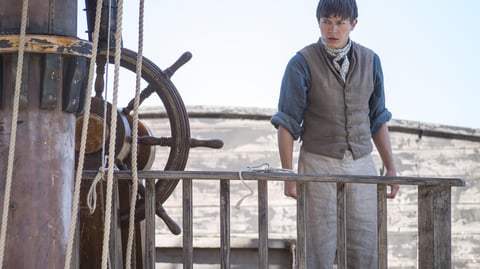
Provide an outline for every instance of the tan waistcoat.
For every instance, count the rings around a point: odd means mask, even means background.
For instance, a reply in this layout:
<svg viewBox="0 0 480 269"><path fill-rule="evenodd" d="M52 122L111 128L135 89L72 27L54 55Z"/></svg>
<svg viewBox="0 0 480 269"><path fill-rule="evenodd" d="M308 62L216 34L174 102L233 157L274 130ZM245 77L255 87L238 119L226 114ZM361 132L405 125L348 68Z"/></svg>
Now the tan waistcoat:
<svg viewBox="0 0 480 269"><path fill-rule="evenodd" d="M300 51L308 63L312 82L307 98L307 106L304 113L304 130L302 137L304 149L310 152L338 159L342 159L346 150L351 150L356 160L372 152L372 148L369 114L369 100L374 88L373 75L373 51L356 43L352 42L352 56L346 82L344 82L328 57L321 43L311 44Z"/></svg>

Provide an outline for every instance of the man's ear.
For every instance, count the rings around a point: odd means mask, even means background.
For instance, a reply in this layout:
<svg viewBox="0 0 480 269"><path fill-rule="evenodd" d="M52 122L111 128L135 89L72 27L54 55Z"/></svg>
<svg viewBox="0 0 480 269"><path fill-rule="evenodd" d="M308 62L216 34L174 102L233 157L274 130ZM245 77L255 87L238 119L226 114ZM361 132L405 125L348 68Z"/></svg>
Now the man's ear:
<svg viewBox="0 0 480 269"><path fill-rule="evenodd" d="M358 21L358 19L356 19L351 23L352 27L351 31L353 31L354 30L356 25L357 25Z"/></svg>

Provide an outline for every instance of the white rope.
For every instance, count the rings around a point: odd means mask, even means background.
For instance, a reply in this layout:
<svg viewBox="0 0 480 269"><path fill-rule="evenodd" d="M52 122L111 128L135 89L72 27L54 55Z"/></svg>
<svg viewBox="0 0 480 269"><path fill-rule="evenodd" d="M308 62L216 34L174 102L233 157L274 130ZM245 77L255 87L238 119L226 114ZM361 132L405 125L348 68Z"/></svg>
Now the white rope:
<svg viewBox="0 0 480 269"><path fill-rule="evenodd" d="M108 0L108 4L107 35L106 53L105 58L106 60L105 73L103 107L103 116L104 114L103 120L102 143L102 152L101 156L105 156L106 141L107 127L107 119L106 114L107 116L108 103L107 99L108 95L109 75L109 69L110 53L111 43L110 45L111 37L111 30L110 32L111 26L112 14L111 9L112 5L111 4L112 0ZM103 158L101 167L106 167L106 163L105 158Z"/></svg>
<svg viewBox="0 0 480 269"><path fill-rule="evenodd" d="M273 168L267 163L262 163L262 164L255 166L247 166L247 170L246 171L240 170L239 172L239 176L240 180L243 184L249 191L249 193L245 195L236 203L235 208L239 209L242 202L248 197L254 194L254 192L250 186L244 181L242 174L244 172L257 172L270 173L274 172L279 173L295 173L294 170L290 169L277 168Z"/></svg>
<svg viewBox="0 0 480 269"><path fill-rule="evenodd" d="M11 125L11 128L7 169L6 181L2 215L2 225L0 233L0 268L3 268L3 262L5 253L6 235L8 224L8 218L11 190L11 186L13 179L13 173L15 154L16 137L19 106L20 93L22 80L23 62L25 50L25 40L29 1L27 0L23 0L22 11L20 35L17 65L15 87Z"/></svg>
<svg viewBox="0 0 480 269"><path fill-rule="evenodd" d="M123 0L118 0L117 27L115 35L114 79L112 105L112 109L111 114L109 150L107 183L104 225L104 234L102 250L102 269L107 269L109 257L109 244L111 228L112 212L113 180L114 182L113 174L114 170L116 134L117 122L117 108L118 98L119 78L119 74L121 54L121 37L123 13Z"/></svg>
<svg viewBox="0 0 480 269"><path fill-rule="evenodd" d="M138 130L138 108L140 104L140 87L142 66L143 48L144 14L144 0L140 0L139 5L139 31L138 48L136 66L136 91L134 100L132 140L133 140L131 153L132 183L129 218L129 228L126 253L126 269L130 269L131 268L133 252L133 246L135 229L135 212L138 188L138 181L137 152Z"/></svg>
<svg viewBox="0 0 480 269"><path fill-rule="evenodd" d="M67 269L71 268L73 247L75 239L75 235L77 224L79 209L81 184L85 153L86 151L86 145L91 104L91 97L95 64L96 60L99 36L100 22L102 4L102 0L97 0L96 12L94 28L92 39L92 56L90 60L89 71L87 86L87 91L85 95L85 104L82 128L82 133L80 145L78 164L76 171L74 193L72 208L72 218L69 229L69 238L67 246L66 256L64 268Z"/></svg>
<svg viewBox="0 0 480 269"><path fill-rule="evenodd" d="M91 214L92 216L96 209L97 200L97 196L96 187L98 183L100 180L104 180L105 176L105 169L101 167L99 171L93 180L87 195L87 207L88 205L90 216Z"/></svg>

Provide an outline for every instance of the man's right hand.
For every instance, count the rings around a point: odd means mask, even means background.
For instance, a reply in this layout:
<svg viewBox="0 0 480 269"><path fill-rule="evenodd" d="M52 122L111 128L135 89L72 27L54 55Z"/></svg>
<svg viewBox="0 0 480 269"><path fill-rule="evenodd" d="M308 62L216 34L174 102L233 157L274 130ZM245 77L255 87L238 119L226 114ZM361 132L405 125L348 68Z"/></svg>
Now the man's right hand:
<svg viewBox="0 0 480 269"><path fill-rule="evenodd" d="M297 194L296 181L285 181L284 184L284 194L288 197L294 198L295 199L297 198Z"/></svg>

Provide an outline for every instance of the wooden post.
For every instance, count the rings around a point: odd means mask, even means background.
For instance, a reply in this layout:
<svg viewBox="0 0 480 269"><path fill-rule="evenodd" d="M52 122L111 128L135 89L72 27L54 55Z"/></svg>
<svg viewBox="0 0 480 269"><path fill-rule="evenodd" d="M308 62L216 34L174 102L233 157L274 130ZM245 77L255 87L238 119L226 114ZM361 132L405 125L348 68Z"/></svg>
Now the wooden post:
<svg viewBox="0 0 480 269"><path fill-rule="evenodd" d="M221 221L220 225L221 231L221 244L220 248L221 260L221 269L230 269L230 247L231 249L230 240L230 181L225 179L220 181L220 213Z"/></svg>
<svg viewBox="0 0 480 269"><path fill-rule="evenodd" d="M419 268L424 269L428 268L443 269L451 268L451 185L418 186L418 211L419 261Z"/></svg>
<svg viewBox="0 0 480 269"><path fill-rule="evenodd" d="M307 248L306 245L306 213L305 209L306 197L306 183L303 181L297 181L297 241L297 255L296 264L299 269L306 269Z"/></svg>
<svg viewBox="0 0 480 269"><path fill-rule="evenodd" d="M86 58L65 54L61 51L46 53L30 48L25 55L17 132L16 137L14 170L3 268L64 268L72 205L74 173L75 169L74 150L75 113L82 109L82 101L84 93L82 82L86 76ZM27 35L38 34L48 35L55 44L64 47L69 44L59 44L66 39L74 40L77 32L77 0L46 1L42 0L29 0ZM4 191L9 143L16 71L18 42L1 42L0 57L0 196L4 196ZM0 34L0 38L19 36L21 21L22 1L0 0ZM63 37L55 40L55 36ZM73 269L77 262L73 261ZM34 38L38 41L43 38Z"/></svg>
<svg viewBox="0 0 480 269"><path fill-rule="evenodd" d="M346 185L343 183L337 183L337 269L344 269L348 268L347 261L347 254L346 221L347 223L346 214Z"/></svg>
<svg viewBox="0 0 480 269"><path fill-rule="evenodd" d="M388 269L388 244L387 223L388 219L387 218L387 209L386 190L387 186L384 184L377 184L377 220L378 242L378 269Z"/></svg>
<svg viewBox="0 0 480 269"><path fill-rule="evenodd" d="M155 184L154 180L145 180L145 195L146 193L145 202L145 251L144 264L146 268L155 268Z"/></svg>
<svg viewBox="0 0 480 269"><path fill-rule="evenodd" d="M268 268L269 261L268 252L268 237L269 239L268 232L268 181L262 180L258 180L258 210L259 240L259 268Z"/></svg>
<svg viewBox="0 0 480 269"><path fill-rule="evenodd" d="M183 186L182 190L183 194L182 199L183 197L183 253L184 261L183 268L188 269L193 269L193 204L192 183L192 179L183 179Z"/></svg>

